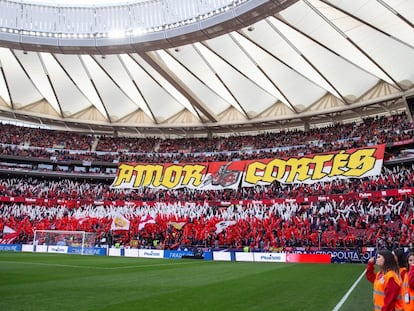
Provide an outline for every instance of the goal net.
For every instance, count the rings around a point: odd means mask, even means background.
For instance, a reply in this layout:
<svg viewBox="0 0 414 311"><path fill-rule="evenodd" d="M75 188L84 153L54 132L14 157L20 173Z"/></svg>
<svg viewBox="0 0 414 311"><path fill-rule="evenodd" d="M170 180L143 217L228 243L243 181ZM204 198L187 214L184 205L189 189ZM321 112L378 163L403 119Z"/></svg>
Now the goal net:
<svg viewBox="0 0 414 311"><path fill-rule="evenodd" d="M82 254L82 255L91 253L90 250L94 247L96 238L96 234L91 232L79 231L46 230L35 230L33 239L34 249L32 249L36 252L46 252L65 253Z"/></svg>

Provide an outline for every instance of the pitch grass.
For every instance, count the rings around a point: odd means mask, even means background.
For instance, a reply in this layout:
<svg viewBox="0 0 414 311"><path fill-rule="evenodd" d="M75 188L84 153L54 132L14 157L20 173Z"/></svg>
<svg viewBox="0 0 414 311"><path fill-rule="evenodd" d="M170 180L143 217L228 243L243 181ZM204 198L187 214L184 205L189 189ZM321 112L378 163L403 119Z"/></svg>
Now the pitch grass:
<svg viewBox="0 0 414 311"><path fill-rule="evenodd" d="M261 311L265 310L308 311L330 311L334 308L363 272L366 266L357 264L292 264L237 262L219 262L199 260L155 259L69 255L0 252L0 310L8 311L19 310L23 311L108 310L114 311L131 310L150 310L193 311L214 310ZM364 277L342 307L340 311L372 310L372 286Z"/></svg>

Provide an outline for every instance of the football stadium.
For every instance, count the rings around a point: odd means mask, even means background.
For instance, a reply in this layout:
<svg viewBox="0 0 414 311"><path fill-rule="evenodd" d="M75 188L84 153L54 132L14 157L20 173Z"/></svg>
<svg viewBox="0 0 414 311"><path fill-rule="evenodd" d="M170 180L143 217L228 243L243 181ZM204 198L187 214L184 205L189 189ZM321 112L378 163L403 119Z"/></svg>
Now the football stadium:
<svg viewBox="0 0 414 311"><path fill-rule="evenodd" d="M197 310L355 311L359 310L414 310L414 250L414 0L85 0L0 0L0 310L77 310Z"/></svg>

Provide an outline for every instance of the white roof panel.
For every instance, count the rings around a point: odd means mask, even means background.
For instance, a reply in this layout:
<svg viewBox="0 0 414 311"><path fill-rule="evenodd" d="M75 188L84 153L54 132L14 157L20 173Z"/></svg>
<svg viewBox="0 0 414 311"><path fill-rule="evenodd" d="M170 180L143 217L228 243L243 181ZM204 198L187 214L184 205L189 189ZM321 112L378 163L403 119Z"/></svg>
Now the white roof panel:
<svg viewBox="0 0 414 311"><path fill-rule="evenodd" d="M55 93L56 92L57 100L60 106L59 110L61 109L62 113L65 117L69 117L78 112L92 106L91 104L81 91L74 81L72 81L65 71L65 69L58 63L56 58L52 54L48 53L41 53L42 59L47 71Z"/></svg>
<svg viewBox="0 0 414 311"><path fill-rule="evenodd" d="M14 55L13 51L8 49L0 48L0 60L9 89L13 103L14 107L19 108L29 105L35 102L39 101L44 98L41 93L35 87L34 83L26 73L22 66Z"/></svg>
<svg viewBox="0 0 414 311"><path fill-rule="evenodd" d="M56 118L63 120L90 123L91 119L103 126L127 126L145 130L166 125L179 129L196 129L206 133L213 128L228 130L229 123L242 127L247 124L281 126L294 118L298 122L326 122L340 114L351 119L381 110L393 111L389 106L377 104L377 110L364 108L376 102L397 98L400 104L405 96L414 94L414 0L408 0L323 0L298 0L285 8L250 25L240 23L240 29L230 28L228 32L214 28L220 35L201 30L172 39L164 40L153 51L154 44L131 45L122 54L110 53L103 55L84 53L87 49L69 46L65 49L24 51L15 46L11 49L0 44L0 115L11 111L18 117L30 114L40 118ZM142 38L158 38L161 32L148 33ZM15 34L2 31L1 36ZM179 27L170 31L180 31ZM231 22L240 22L239 18ZM30 40L30 33L25 39Z"/></svg>

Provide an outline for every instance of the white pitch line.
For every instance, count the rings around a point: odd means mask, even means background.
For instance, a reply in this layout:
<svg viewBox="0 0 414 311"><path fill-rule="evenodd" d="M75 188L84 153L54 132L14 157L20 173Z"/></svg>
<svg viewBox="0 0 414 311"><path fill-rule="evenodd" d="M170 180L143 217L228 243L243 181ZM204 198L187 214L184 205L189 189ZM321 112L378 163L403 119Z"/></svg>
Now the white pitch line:
<svg viewBox="0 0 414 311"><path fill-rule="evenodd" d="M195 262L183 262L181 263L177 263L171 264L173 263L160 264L142 265L123 266L115 267L111 267L105 268L103 269L112 270L129 268L141 268L150 267L167 266L185 265L190 264Z"/></svg>
<svg viewBox="0 0 414 311"><path fill-rule="evenodd" d="M173 263L175 264L169 263L162 264L140 265L129 265L127 266L109 267L85 266L76 265L56 264L45 263L27 262L5 261L0 261L2 262L14 264L35 265L49 266L60 267L81 268L91 269L110 270L124 269L133 268L157 267L165 266L182 265L189 264L193 262Z"/></svg>
<svg viewBox="0 0 414 311"><path fill-rule="evenodd" d="M354 289L358 284L360 281L365 275L366 270L364 270L362 274L359 277L353 284L346 294L345 294L332 311L336 311L340 310L340 309Z"/></svg>

